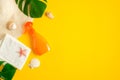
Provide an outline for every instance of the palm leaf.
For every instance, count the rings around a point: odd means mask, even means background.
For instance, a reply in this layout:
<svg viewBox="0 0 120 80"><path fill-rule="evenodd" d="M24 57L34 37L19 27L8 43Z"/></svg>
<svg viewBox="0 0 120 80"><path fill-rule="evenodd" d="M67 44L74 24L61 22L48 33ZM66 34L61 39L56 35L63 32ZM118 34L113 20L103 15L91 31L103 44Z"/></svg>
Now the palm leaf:
<svg viewBox="0 0 120 80"><path fill-rule="evenodd" d="M42 17L43 14L47 6L46 4L47 0L15 0L19 8L24 14L33 18L37 18Z"/></svg>

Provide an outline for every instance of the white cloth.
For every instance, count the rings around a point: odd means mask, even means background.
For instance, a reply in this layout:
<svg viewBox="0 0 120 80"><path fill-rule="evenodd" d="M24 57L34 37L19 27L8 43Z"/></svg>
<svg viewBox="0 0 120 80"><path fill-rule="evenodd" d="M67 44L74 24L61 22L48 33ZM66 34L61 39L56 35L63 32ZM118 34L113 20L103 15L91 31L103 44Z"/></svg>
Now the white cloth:
<svg viewBox="0 0 120 80"><path fill-rule="evenodd" d="M23 44L16 39L11 36L7 34L6 35L2 41L0 45L0 58L13 66L20 70L22 69L29 55L31 50ZM25 50L24 53L25 51L25 55L20 55L20 49Z"/></svg>

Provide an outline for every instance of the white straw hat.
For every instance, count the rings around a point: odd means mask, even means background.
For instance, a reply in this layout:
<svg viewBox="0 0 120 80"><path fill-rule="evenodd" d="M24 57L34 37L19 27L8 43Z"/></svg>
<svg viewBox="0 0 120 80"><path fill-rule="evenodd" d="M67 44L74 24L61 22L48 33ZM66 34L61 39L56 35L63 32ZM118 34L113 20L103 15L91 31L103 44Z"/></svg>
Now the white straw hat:
<svg viewBox="0 0 120 80"><path fill-rule="evenodd" d="M29 17L24 14L23 15L23 11L22 13L19 8L18 7L18 6L15 2L15 0L0 0L0 40L6 33L11 35L16 38L20 36L23 32L23 27L24 23L30 19L30 17ZM15 24L12 26L10 25Z"/></svg>

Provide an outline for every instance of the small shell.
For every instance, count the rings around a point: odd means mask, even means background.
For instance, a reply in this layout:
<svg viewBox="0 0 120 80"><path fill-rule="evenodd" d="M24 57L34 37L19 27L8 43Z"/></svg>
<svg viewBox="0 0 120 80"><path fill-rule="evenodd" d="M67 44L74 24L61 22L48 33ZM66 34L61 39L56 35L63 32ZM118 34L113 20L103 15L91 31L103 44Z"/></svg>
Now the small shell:
<svg viewBox="0 0 120 80"><path fill-rule="evenodd" d="M29 66L31 69L36 68L40 66L40 62L39 59L35 58L33 58L30 62Z"/></svg>
<svg viewBox="0 0 120 80"><path fill-rule="evenodd" d="M50 12L46 12L46 16L51 19L54 19L54 15Z"/></svg>
<svg viewBox="0 0 120 80"><path fill-rule="evenodd" d="M8 29L11 30L15 30L17 27L15 23L14 22L10 22L8 25Z"/></svg>

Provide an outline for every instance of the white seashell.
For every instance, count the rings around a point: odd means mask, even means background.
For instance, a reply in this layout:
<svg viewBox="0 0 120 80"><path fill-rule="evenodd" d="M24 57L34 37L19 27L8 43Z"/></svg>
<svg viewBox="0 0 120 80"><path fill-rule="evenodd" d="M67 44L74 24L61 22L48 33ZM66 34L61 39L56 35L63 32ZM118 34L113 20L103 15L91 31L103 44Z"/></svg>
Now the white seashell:
<svg viewBox="0 0 120 80"><path fill-rule="evenodd" d="M46 12L46 16L51 19L54 19L54 15L50 12Z"/></svg>
<svg viewBox="0 0 120 80"><path fill-rule="evenodd" d="M15 30L17 27L15 23L14 22L10 22L12 23L9 23L8 28L10 30Z"/></svg>
<svg viewBox="0 0 120 80"><path fill-rule="evenodd" d="M33 58L30 62L29 66L31 69L36 68L40 66L40 62L39 59L35 58Z"/></svg>

